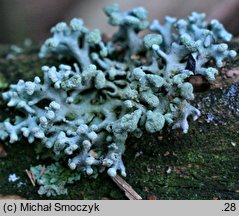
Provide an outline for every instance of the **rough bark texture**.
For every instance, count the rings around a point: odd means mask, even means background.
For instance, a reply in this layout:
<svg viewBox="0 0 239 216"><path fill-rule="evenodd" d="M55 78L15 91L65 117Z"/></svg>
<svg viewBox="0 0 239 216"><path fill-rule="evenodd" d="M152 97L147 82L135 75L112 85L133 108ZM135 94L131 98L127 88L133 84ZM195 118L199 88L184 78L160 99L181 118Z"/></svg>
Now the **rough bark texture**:
<svg viewBox="0 0 239 216"><path fill-rule="evenodd" d="M165 129L160 133L156 134L147 134L140 139L129 138L127 142L127 148L124 160L128 175L125 179L144 200L152 197L160 199L239 199L239 94L238 74L239 58L226 64L216 82L207 90L196 94L195 104L202 112L201 118L195 122L191 122L189 132L184 135L181 131ZM39 164L43 161L38 159L38 154L34 144L28 144L25 139L20 142L8 145L7 142L2 142L4 149L7 153L6 157L0 158L0 195L17 195L29 199L46 199L46 197L40 197L37 193L37 187L33 187L25 172L30 166ZM17 55L5 47L0 47L0 83L14 83L20 78L30 80L36 75L41 75L41 66L45 64L52 65L60 64L57 59L38 60L37 55L37 49L31 47ZM126 199L123 193L106 173L102 173L95 179L84 177L77 183L68 187L68 196L56 197L56 199ZM0 99L0 121L7 115L13 115L14 110L9 110L4 102ZM12 173L16 173L23 185L18 188L18 183L8 183L8 176ZM236 43L232 45L238 50L238 46ZM2 86L0 91L5 91Z"/></svg>

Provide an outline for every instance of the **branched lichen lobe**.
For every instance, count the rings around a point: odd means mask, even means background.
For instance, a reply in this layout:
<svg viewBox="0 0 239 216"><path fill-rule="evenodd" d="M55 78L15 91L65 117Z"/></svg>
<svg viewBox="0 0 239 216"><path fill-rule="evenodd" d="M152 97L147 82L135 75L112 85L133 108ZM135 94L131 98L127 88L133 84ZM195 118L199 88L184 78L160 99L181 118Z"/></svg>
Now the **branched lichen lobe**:
<svg viewBox="0 0 239 216"><path fill-rule="evenodd" d="M10 90L3 94L3 99L8 102L8 107L14 107L22 112L22 117L16 117L15 123L8 119L0 124L0 135L2 139L10 138L10 143L18 141L22 135L27 137L29 144L39 139L43 145L52 150L52 154L63 161L67 158L69 168L73 170L84 171L89 175L93 174L93 166L99 166L108 168L107 174L114 177L119 169L121 175L126 176L126 171L121 157L125 151L125 143L129 133L133 134L137 137L142 136L144 130L150 133L159 132L166 124L173 128L181 128L185 134L189 128L188 119L190 115L195 121L200 115L200 111L191 105L189 101L194 99L193 86L186 80L191 76L199 74L213 81L218 72L214 65L221 68L225 59L235 57L236 52L228 49L226 42L230 41L231 36L218 21L212 20L209 24L204 20L205 14L195 13L185 19L166 17L164 26L155 20L151 25L147 20L147 11L141 7L122 13L117 5L111 5L104 9L111 25L120 27L108 42L103 41L99 29L90 32L84 25L82 20L74 18L68 25L62 21L51 29L53 36L44 43L39 54L41 58L45 57L50 53L63 56L68 55L72 56L76 62L73 66L61 64L59 68L46 66L41 67L45 78L35 77L34 81L26 81L21 80L16 84L10 86ZM40 193L49 195L60 194L57 188L65 192L64 187L47 187L52 183L42 180L43 176L38 178L38 182L41 186ZM139 36L140 32L146 30L151 31L143 37ZM52 164L51 169L58 170Z"/></svg>

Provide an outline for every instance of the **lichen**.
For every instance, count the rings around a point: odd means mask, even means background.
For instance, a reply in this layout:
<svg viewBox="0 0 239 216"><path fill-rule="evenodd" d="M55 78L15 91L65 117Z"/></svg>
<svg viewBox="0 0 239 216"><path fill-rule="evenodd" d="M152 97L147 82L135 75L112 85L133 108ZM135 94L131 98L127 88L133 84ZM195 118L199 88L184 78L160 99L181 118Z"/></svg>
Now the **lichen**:
<svg viewBox="0 0 239 216"><path fill-rule="evenodd" d="M31 171L34 175L37 181L37 182L40 186L38 192L40 195L45 194L49 197L49 196L53 196L67 194L67 190L65 187L66 184L71 184L80 179L80 173L74 172L61 166L60 164L56 162L56 163L49 165L47 169L41 174L43 168L42 164L35 167L31 167Z"/></svg>
<svg viewBox="0 0 239 216"><path fill-rule="evenodd" d="M42 66L43 79L37 77L32 81L19 80L17 84L10 86L10 90L3 94L3 99L8 102L8 107L14 107L23 114L12 119L6 119L0 126L0 137L4 139L9 138L10 144L19 140L22 135L27 138L29 143L33 143L37 139L47 148L52 149L52 158L56 159L62 163L68 163L69 168L77 173L82 170L89 175L93 174L95 166L108 169L107 173L111 176L115 176L119 170L122 176L126 176L126 170L121 157L125 151L125 143L129 133L139 137L145 132L154 133L158 132L164 127L181 128L185 134L189 129L188 119L190 115L194 121L200 116L200 111L191 105L190 101L194 99L193 86L187 81L190 76L199 74L213 81L218 72L217 67L222 67L225 60L236 56L236 52L228 49L226 42L230 41L232 35L216 20L206 23L204 14L194 13L185 19L166 17L164 26L155 20L151 25L147 20L147 11L141 7L135 8L126 12L120 12L119 7L114 4L104 9L111 25L118 26L118 30L109 41L103 41L99 28L89 32L81 19L72 19L69 25L62 22L51 29L53 36L45 41L39 54L39 58L46 58L50 53L61 57L70 56L76 61L73 65L62 64L57 68L53 66ZM39 193L51 195L66 193L63 187L49 185L49 181L41 182L41 188L51 188L47 190L40 189ZM151 32L142 37L140 33L146 29ZM50 164L46 169L46 173L52 168ZM78 180L78 174L72 178ZM55 178L61 177L57 173Z"/></svg>

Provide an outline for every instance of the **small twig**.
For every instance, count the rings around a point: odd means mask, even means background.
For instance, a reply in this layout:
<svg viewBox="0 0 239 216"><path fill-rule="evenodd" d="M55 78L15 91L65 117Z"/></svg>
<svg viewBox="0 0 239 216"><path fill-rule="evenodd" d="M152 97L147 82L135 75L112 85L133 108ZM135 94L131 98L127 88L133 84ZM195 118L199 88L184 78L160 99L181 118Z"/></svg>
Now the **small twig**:
<svg viewBox="0 0 239 216"><path fill-rule="evenodd" d="M34 187L36 186L35 183L35 177L32 173L30 170L29 172L26 168L25 172L26 170L27 175L29 178L31 182Z"/></svg>
<svg viewBox="0 0 239 216"><path fill-rule="evenodd" d="M133 200L142 200L142 197L135 191L133 189L126 181L119 176L118 175L114 177L112 177L112 179L117 185L117 186L125 192L125 195L128 199Z"/></svg>
<svg viewBox="0 0 239 216"><path fill-rule="evenodd" d="M46 168L44 164L40 172L39 176L42 176L43 175Z"/></svg>
<svg viewBox="0 0 239 216"><path fill-rule="evenodd" d="M34 183L36 182L36 179L34 173L30 171L31 176Z"/></svg>
<svg viewBox="0 0 239 216"><path fill-rule="evenodd" d="M26 200L26 198L21 197L17 195L4 195L0 194L0 200Z"/></svg>

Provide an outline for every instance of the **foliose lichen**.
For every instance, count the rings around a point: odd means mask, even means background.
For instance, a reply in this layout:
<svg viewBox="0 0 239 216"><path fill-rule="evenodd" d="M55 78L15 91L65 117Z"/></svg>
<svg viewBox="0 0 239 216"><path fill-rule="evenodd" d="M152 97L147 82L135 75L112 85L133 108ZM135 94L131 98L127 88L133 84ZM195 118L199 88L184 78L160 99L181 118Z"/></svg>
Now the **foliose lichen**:
<svg viewBox="0 0 239 216"><path fill-rule="evenodd" d="M62 195L67 194L67 188L64 186L67 184L71 184L78 180L80 180L80 174L69 169L67 169L63 167L57 162L56 163L49 165L43 174L41 171L44 169L42 165L39 165L35 167L31 167L31 171L34 175L40 187L38 191L39 195L47 194L46 195L47 197L51 196Z"/></svg>
<svg viewBox="0 0 239 216"><path fill-rule="evenodd" d="M40 50L39 57L43 58L51 54L57 55L61 57L71 56L76 62L72 65L61 64L58 68L51 66L42 66L44 77L42 81L38 76L32 81L19 80L17 84L11 85L9 91L3 93L3 99L8 102L8 106L21 111L22 116L16 116L15 121L8 119L1 123L0 139L10 138L9 143L19 141L22 135L27 138L29 143L33 143L37 139L47 148L52 149L52 154L61 164L68 163L69 168L77 173L72 179L79 180L80 171L84 171L89 175L93 174L93 167L106 167L108 175L115 176L118 170L123 177L127 174L123 163L122 156L125 151L125 145L129 132L139 138L145 132L154 133L158 132L166 125L172 128L181 128L185 134L189 130L188 118L195 120L200 116L200 111L191 105L190 101L194 99L193 86L187 81L190 76L201 75L210 80L214 80L219 68L223 66L224 60L235 57L237 52L228 49L227 43L232 37L217 20L205 22L205 14L194 12L185 19L178 19L170 17L165 17L165 23L161 24L156 20L150 24L147 20L147 11L141 7L135 8L126 12L121 12L118 5L114 4L104 8L104 12L109 18L109 24L119 27L117 31L110 40L104 40L99 28L89 32L81 19L72 19L69 25L64 22L59 23L51 29L52 37L46 40ZM50 195L64 194L66 192L58 180L53 181L42 181L48 178L43 176L37 178L42 186L38 193ZM56 170L53 165L46 168ZM54 172L57 179L58 172ZM47 176L49 171L45 171Z"/></svg>

